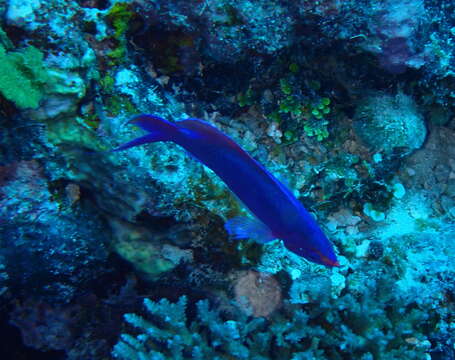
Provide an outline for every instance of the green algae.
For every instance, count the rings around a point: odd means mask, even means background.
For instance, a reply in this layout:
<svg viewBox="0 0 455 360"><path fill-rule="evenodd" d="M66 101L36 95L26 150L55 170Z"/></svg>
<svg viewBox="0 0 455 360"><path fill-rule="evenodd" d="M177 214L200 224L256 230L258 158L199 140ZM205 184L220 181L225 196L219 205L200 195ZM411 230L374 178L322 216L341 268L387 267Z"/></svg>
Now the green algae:
<svg viewBox="0 0 455 360"><path fill-rule="evenodd" d="M31 108L37 108L44 95L44 90L50 79L49 73L43 62L43 53L35 47L31 46L15 51L9 52L0 44L0 91L5 98L15 103L17 107L22 109Z"/></svg>
<svg viewBox="0 0 455 360"><path fill-rule="evenodd" d="M117 45L117 46L107 53L108 57L111 59L110 64L113 65L121 63L126 56L127 52L127 47L126 32L128 31L130 20L134 17L134 13L131 9L131 4L120 2L113 5L107 14L107 18L114 31L113 36Z"/></svg>
<svg viewBox="0 0 455 360"><path fill-rule="evenodd" d="M85 123L83 119L76 118L76 121L63 120L57 121L51 121L47 122L47 137L49 142L55 145L69 144L78 146L79 147L98 150L103 147L99 139L96 134L89 125Z"/></svg>
<svg viewBox="0 0 455 360"><path fill-rule="evenodd" d="M126 3L119 2L119 3L114 4L107 14L107 16L111 23L114 29L114 37L119 40L123 38L128 29L129 23L132 18L133 18L134 14L131 9L130 4Z"/></svg>

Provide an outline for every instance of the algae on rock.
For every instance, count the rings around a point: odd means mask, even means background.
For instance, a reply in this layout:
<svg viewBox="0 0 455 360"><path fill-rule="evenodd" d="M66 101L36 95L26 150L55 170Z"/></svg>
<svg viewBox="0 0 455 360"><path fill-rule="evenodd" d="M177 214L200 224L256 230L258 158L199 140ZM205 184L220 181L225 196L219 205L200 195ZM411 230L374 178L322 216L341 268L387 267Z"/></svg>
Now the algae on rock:
<svg viewBox="0 0 455 360"><path fill-rule="evenodd" d="M43 53L35 47L31 46L12 52L7 52L4 47L0 45L0 91L5 98L15 103L17 107L22 109L29 108L37 108L42 97L44 88L49 80L49 74L43 63Z"/></svg>

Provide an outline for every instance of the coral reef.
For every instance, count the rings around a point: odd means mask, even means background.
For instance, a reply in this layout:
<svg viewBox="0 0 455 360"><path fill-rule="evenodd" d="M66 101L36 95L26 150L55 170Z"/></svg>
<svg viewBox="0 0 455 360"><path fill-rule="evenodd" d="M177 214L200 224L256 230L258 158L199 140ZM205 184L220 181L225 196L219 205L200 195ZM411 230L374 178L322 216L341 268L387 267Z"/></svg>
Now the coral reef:
<svg viewBox="0 0 455 360"><path fill-rule="evenodd" d="M455 359L454 325L455 301L453 246L455 211L455 42L455 4L450 0L348 1L217 0L211 1L154 0L7 0L0 3L0 309L3 343L15 346L0 346L0 358L29 358L88 359L325 359L338 360ZM144 134L128 120L138 113L155 114L171 121L192 117L205 120L229 136L286 185L311 213L334 245L340 267L330 269L310 263L286 249L280 239L264 244L229 240L223 225L230 218L249 213L215 174L173 143L160 142L113 153L114 147Z"/></svg>
<svg viewBox="0 0 455 360"><path fill-rule="evenodd" d="M402 93L399 93L394 97L387 95L381 95L371 96L362 101L356 109L355 120L356 131L372 150L390 153L401 148L405 151L411 151L421 147L425 139L427 133L423 117L418 110L412 98Z"/></svg>
<svg viewBox="0 0 455 360"><path fill-rule="evenodd" d="M362 290L357 299L352 294L347 294L332 302L318 301L317 307L320 311L303 310L287 305L287 311L268 320L262 318L250 319L243 315L223 314L210 308L208 300L202 300L196 303L196 315L191 321L186 317L187 297L181 297L177 303L170 303L166 298L156 302L146 299L144 303L148 313L146 318L133 314L125 314L126 321L137 329L137 335L122 334L120 341L114 348L113 353L114 357L122 359L163 359L170 357L177 359L201 359L208 358L229 359L233 357L237 359L257 359L278 358L301 359L341 359L345 356L353 356L360 359L392 359L401 358L412 359L425 358L431 344L420 331L435 320L411 306L403 306L401 312L394 308L387 310L370 297L374 294L369 292L375 288L382 301L393 301L393 295L378 287L381 282L381 274L376 274L373 266L373 273L369 273L369 284ZM334 306L338 311L330 311Z"/></svg>
<svg viewBox="0 0 455 360"><path fill-rule="evenodd" d="M269 274L250 271L244 274L241 274L234 284L234 290L237 303L246 314L255 317L268 317L280 305L281 299L281 288L277 281Z"/></svg>
<svg viewBox="0 0 455 360"><path fill-rule="evenodd" d="M0 45L0 58L2 66L1 70L2 76L0 80L0 90L4 97L14 102L20 108L34 108L38 107L39 103L43 96L43 89L46 83L49 79L49 75L44 67L43 60L43 55L40 50L32 46L26 48L15 52L6 52L5 48Z"/></svg>
<svg viewBox="0 0 455 360"><path fill-rule="evenodd" d="M84 285L92 281L94 274L102 275L107 269L106 235L100 230L104 228L103 222L98 215L84 208L84 204L74 204L77 199L65 197L65 192L60 200L55 199L58 193L51 194L39 163L35 160L13 163L0 167L2 187L0 193L1 197L0 226L4 269L8 275L11 282L10 288L14 288L15 292L40 297L51 303L68 302L79 294ZM85 226L78 226L83 222Z"/></svg>

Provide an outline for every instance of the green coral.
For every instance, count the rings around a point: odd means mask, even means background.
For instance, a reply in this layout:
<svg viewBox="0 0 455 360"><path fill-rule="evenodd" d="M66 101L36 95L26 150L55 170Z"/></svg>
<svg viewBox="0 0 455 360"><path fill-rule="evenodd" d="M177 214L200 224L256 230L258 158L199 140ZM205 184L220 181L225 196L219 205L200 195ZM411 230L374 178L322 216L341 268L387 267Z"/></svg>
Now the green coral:
<svg viewBox="0 0 455 360"><path fill-rule="evenodd" d="M255 96L252 89L250 88L248 88L246 92L238 94L237 98L238 104L240 107L249 106L253 105L253 104L255 100Z"/></svg>
<svg viewBox="0 0 455 360"><path fill-rule="evenodd" d="M108 74L106 75L100 79L100 84L104 91L110 93L114 90L115 80L111 75Z"/></svg>
<svg viewBox="0 0 455 360"><path fill-rule="evenodd" d="M331 100L326 97L321 97L316 92L320 87L319 83L317 87L311 82L304 87L303 86L297 75L299 68L297 64L294 63L289 66L291 73L279 80L279 90L277 102L278 108L267 116L272 120L281 123L285 133L285 145L296 141L298 137L296 134L302 131L309 137L315 137L319 142L329 137L328 127L329 123L327 117L331 112Z"/></svg>
<svg viewBox="0 0 455 360"><path fill-rule="evenodd" d="M67 120L51 121L47 122L47 133L48 141L54 145L71 144L90 149L100 149L101 145L99 139L89 126L85 124L83 119L77 117L72 121Z"/></svg>
<svg viewBox="0 0 455 360"><path fill-rule="evenodd" d="M106 54L114 61L119 61L123 59L125 57L126 53L126 48L122 42L121 45L117 47Z"/></svg>
<svg viewBox="0 0 455 360"><path fill-rule="evenodd" d="M125 34L128 29L129 21L133 18L134 14L131 9L129 4L120 2L115 4L114 4L107 14L107 16L111 23L114 29L114 36L117 40L123 38Z"/></svg>
<svg viewBox="0 0 455 360"><path fill-rule="evenodd" d="M297 98L291 95L288 95L288 96L280 101L279 107L279 111L283 113L289 113L296 116L300 116L302 113L302 105ZM287 92L287 88L283 89L282 90L284 94L285 89Z"/></svg>
<svg viewBox="0 0 455 360"><path fill-rule="evenodd" d="M281 79L280 80L280 88L283 93L287 95L290 95L292 92L292 88L290 84L287 80L288 79L283 78Z"/></svg>
<svg viewBox="0 0 455 360"><path fill-rule="evenodd" d="M118 96L114 95L109 97L106 101L106 108L109 113L115 115L113 116L118 116L118 115L123 113L132 114L137 113L137 110L132 102L125 96Z"/></svg>
<svg viewBox="0 0 455 360"><path fill-rule="evenodd" d="M323 116L330 114L330 104L331 102L329 98L324 97L318 101L310 105L305 106L306 110L307 108L306 120L304 124L304 130L307 136L314 137L319 141L326 139L329 135L328 128L329 121Z"/></svg>
<svg viewBox="0 0 455 360"><path fill-rule="evenodd" d="M313 137L314 136L319 141L321 141L325 139L329 136L329 133L327 128L328 124L327 120L321 118L320 120L318 119L311 119L306 121L304 126L304 130L307 136Z"/></svg>
<svg viewBox="0 0 455 360"><path fill-rule="evenodd" d="M29 108L37 108L41 99L42 99L44 90L49 80L49 74L43 63L43 53L38 49L32 46L13 52L7 52L4 47L0 45L0 91L5 98L15 103L17 107L22 109Z"/></svg>
<svg viewBox="0 0 455 360"><path fill-rule="evenodd" d="M124 59L127 52L126 48L127 44L126 36L125 35L129 27L129 22L135 16L131 8L130 4L126 3L119 2L119 3L114 4L108 12L107 17L110 23L114 30L113 38L117 41L117 46L113 49L107 54L111 60L112 65L120 62Z"/></svg>

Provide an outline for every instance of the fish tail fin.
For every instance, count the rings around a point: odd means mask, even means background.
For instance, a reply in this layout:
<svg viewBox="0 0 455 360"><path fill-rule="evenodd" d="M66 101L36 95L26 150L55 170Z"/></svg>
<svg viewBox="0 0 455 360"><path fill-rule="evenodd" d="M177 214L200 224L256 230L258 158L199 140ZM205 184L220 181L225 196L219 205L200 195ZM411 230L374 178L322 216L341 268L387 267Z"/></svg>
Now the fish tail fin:
<svg viewBox="0 0 455 360"><path fill-rule="evenodd" d="M166 141L171 141L175 142L179 134L179 128L174 124L160 117L149 114L141 114L131 119L128 123L133 124L150 133L121 145L112 151L120 151L140 145L153 142Z"/></svg>

